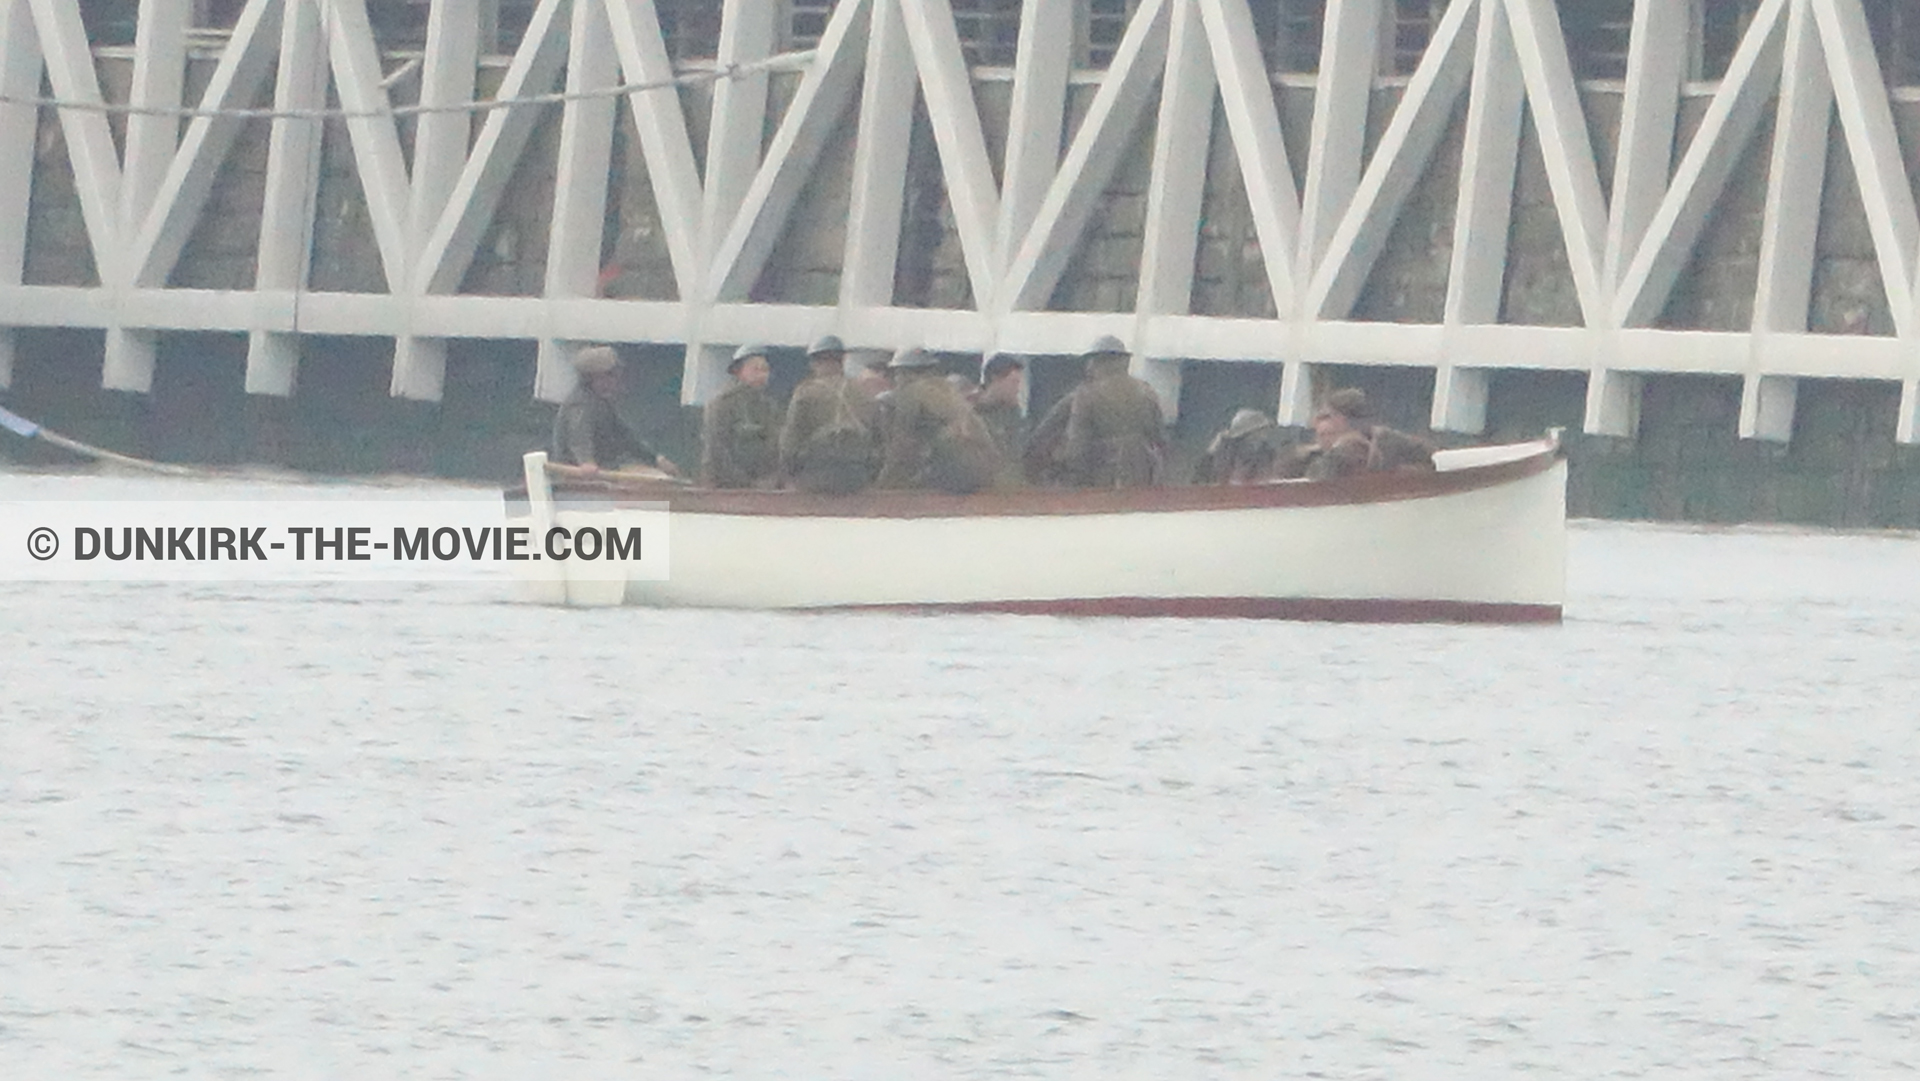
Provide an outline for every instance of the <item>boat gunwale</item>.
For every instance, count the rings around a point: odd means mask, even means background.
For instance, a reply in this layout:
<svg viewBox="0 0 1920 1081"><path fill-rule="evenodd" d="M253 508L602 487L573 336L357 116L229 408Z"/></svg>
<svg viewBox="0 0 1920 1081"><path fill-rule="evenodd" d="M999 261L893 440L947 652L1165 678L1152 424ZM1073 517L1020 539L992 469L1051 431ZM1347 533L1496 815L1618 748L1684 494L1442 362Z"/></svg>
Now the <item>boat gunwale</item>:
<svg viewBox="0 0 1920 1081"><path fill-rule="evenodd" d="M871 490L845 495L824 495L785 490L710 489L660 482L556 481L552 489L556 503L610 503L613 509L656 509L665 504L669 512L748 517L844 518L933 518L1022 517L1302 508L1384 503L1456 495L1522 480L1547 471L1565 456L1553 441L1540 441L1540 452L1508 461L1441 472L1407 471L1372 473L1320 481L1279 481L1247 485L1203 485L1116 489L1025 488L960 495L914 490ZM526 501L525 487L521 486L503 492L509 503Z"/></svg>

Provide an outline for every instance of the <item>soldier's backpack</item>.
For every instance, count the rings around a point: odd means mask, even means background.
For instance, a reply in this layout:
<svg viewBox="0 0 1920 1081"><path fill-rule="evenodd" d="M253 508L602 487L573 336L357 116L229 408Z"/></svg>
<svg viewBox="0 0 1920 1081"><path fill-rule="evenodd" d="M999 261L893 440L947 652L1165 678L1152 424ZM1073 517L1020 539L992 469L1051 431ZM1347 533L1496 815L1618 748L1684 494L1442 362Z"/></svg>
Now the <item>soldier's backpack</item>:
<svg viewBox="0 0 1920 1081"><path fill-rule="evenodd" d="M1000 468L999 456L990 433L970 407L936 434L929 447L928 481L933 488L953 494L970 494L992 487Z"/></svg>
<svg viewBox="0 0 1920 1081"><path fill-rule="evenodd" d="M850 383L842 382L834 401L834 411L828 422L814 432L805 445L795 483L800 490L824 494L846 494L860 490L872 482L877 458L876 442L871 427L863 421L849 396L856 392Z"/></svg>

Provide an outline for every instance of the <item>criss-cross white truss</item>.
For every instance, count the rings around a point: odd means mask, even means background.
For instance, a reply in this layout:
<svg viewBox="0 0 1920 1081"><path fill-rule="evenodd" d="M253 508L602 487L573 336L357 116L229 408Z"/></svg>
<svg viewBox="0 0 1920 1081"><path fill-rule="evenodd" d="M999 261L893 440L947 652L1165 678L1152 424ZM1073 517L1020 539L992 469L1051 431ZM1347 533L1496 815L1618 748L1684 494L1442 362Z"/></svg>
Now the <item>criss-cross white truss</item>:
<svg viewBox="0 0 1920 1081"><path fill-rule="evenodd" d="M540 342L537 395L552 400L569 389L568 349L584 340L684 343L688 402L711 394L734 342L797 345L831 329L855 347L1070 354L1099 332L1122 334L1138 349L1137 369L1176 404L1181 360L1281 362L1281 419L1305 420L1314 364L1418 365L1434 369L1433 426L1467 433L1485 428L1489 371L1524 367L1588 373L1587 430L1631 435L1645 373L1721 373L1744 378L1740 435L1786 440L1800 377L1895 380L1903 387L1898 439L1920 442L1920 220L1860 0L1762 0L1694 138L1674 151L1688 46L1688 4L1654 0L1636 4L1610 200L1603 189L1554 0L1452 0L1373 152L1364 136L1387 0L1328 0L1307 161L1291 161L1247 0L1140 0L1084 119L1062 149L1073 37L1073 0L1024 0L1001 180L997 182L949 0L840 0L773 138L761 147L770 102L765 71L718 84L701 169L674 89L570 100L563 108L545 288L539 297L468 296L457 291L540 115L530 108L488 112L475 138L465 113L421 115L410 169L392 116L359 117L347 125L388 288L369 294L308 288L320 126L313 118L274 119L254 289L233 292L166 288L242 120L227 116L131 115L121 151L101 111L58 110L100 285L88 289L21 284L37 113L31 105L0 105L0 326L103 327L108 388L148 390L158 332L188 330L248 333L247 390L290 394L304 334L373 334L394 337L393 394L436 400L451 337L523 338ZM316 110L333 87L342 108L377 113L390 103L364 0L248 0L198 106L205 111L253 103L271 70L276 109ZM498 95L590 90L661 81L674 74L652 0L540 0ZM1732 334L1654 328L1737 159L1770 110L1776 112L1752 329ZM1367 276L1464 95L1467 116L1444 319L1433 326L1352 319ZM1819 335L1806 332L1827 144L1842 138L1860 186L1897 335ZM1070 313L1045 310L1147 110L1158 116L1135 312ZM1215 101L1232 138L1278 318L1223 318L1189 314ZM748 299L833 131L854 125L853 183L837 306L762 304ZM1576 328L1499 323L1523 116L1533 116L1584 323ZM894 303L915 91L924 99L975 308L932 311ZM680 297L669 303L595 295L616 109L631 109ZM0 0L0 97L33 98L45 76L56 98L81 105L103 101L77 5L68 0ZM180 106L191 0L142 0L130 104ZM422 104L461 103L474 95L480 5L434 0L421 79ZM724 0L720 63L762 61L776 49L778 3ZM0 382L10 372L11 335L0 331Z"/></svg>

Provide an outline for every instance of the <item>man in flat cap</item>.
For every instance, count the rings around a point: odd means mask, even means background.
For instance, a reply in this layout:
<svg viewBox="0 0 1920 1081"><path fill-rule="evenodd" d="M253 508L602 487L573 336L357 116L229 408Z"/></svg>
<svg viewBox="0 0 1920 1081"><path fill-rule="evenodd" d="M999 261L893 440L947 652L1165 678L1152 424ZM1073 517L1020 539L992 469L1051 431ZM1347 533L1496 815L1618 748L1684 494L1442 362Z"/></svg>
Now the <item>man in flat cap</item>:
<svg viewBox="0 0 1920 1081"><path fill-rule="evenodd" d="M608 345L592 345L579 349L572 363L579 377L575 388L556 414L549 460L588 475L636 463L654 467L674 476L680 472L673 462L658 454L619 414L615 405L619 388L620 359L616 351Z"/></svg>
<svg viewBox="0 0 1920 1081"><path fill-rule="evenodd" d="M1432 444L1378 423L1376 411L1360 388L1345 388L1330 393L1313 417L1314 441L1298 450L1283 473L1318 480L1382 471L1433 471Z"/></svg>
<svg viewBox="0 0 1920 1081"><path fill-rule="evenodd" d="M1085 381L1072 392L1058 456L1074 484L1085 487L1138 487L1155 485L1160 479L1167 446L1163 415L1158 397L1148 384L1128 374L1129 353L1122 341L1110 335L1101 335L1084 354L1088 370Z"/></svg>
<svg viewBox="0 0 1920 1081"><path fill-rule="evenodd" d="M943 377L936 357L916 347L899 350L888 366L894 381L885 412L882 469L877 484L883 488L933 489L960 495L992 487L1000 472L999 456L989 432L961 393Z"/></svg>
<svg viewBox="0 0 1920 1081"><path fill-rule="evenodd" d="M871 485L878 467L878 402L855 386L845 373L845 346L837 336L827 335L815 341L808 351L810 375L792 394L779 443L781 477L798 490L827 494L847 494Z"/></svg>
<svg viewBox="0 0 1920 1081"><path fill-rule="evenodd" d="M714 488L771 488L775 482L778 468L779 409L766 390L770 375L766 346L744 345L737 350L727 370L733 383L706 405L702 428L701 484Z"/></svg>

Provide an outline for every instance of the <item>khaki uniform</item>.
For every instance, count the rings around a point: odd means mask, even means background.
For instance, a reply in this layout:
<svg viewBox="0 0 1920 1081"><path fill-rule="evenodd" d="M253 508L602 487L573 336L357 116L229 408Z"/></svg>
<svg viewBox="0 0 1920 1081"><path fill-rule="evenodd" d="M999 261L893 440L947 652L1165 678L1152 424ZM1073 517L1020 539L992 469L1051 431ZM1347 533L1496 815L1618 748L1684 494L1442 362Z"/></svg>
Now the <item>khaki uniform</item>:
<svg viewBox="0 0 1920 1081"><path fill-rule="evenodd" d="M879 459L879 404L843 375L810 378L794 390L779 441L780 474L798 490L841 495L862 489L872 483Z"/></svg>
<svg viewBox="0 0 1920 1081"><path fill-rule="evenodd" d="M1147 384L1120 371L1106 371L1094 373L1072 393L1060 457L1073 483L1086 487L1148 487L1159 482L1165 450L1164 422L1158 398Z"/></svg>
<svg viewBox="0 0 1920 1081"><path fill-rule="evenodd" d="M960 495L992 487L1000 470L999 456L990 433L963 396L936 371L903 375L887 398L885 411L884 461L877 486L884 488L935 489Z"/></svg>
<svg viewBox="0 0 1920 1081"><path fill-rule="evenodd" d="M1031 483L1044 486L1061 486L1070 484L1071 480L1061 458L1068 418L1073 404L1073 394L1069 393L1054 404L1027 435L1023 456L1026 480Z"/></svg>
<svg viewBox="0 0 1920 1081"><path fill-rule="evenodd" d="M611 400L594 393L583 383L578 385L556 414L550 453L553 460L561 464L580 465L591 463L603 469L616 469L636 462L650 466L657 465L658 453L635 433L619 414Z"/></svg>
<svg viewBox="0 0 1920 1081"><path fill-rule="evenodd" d="M1275 477L1277 465L1283 454L1277 429L1268 427L1237 437L1230 437L1224 432L1215 437L1208 450L1196 467L1194 481L1198 484L1226 485L1256 483Z"/></svg>
<svg viewBox="0 0 1920 1081"><path fill-rule="evenodd" d="M778 468L777 440L780 428L779 409L764 390L739 382L710 401L705 409L702 432L701 484L714 488L750 488L771 485Z"/></svg>
<svg viewBox="0 0 1920 1081"><path fill-rule="evenodd" d="M975 411L993 438L996 448L1004 458L1017 461L1023 456L1025 440L1025 418L1017 402L1007 401L985 401L975 403Z"/></svg>
<svg viewBox="0 0 1920 1081"><path fill-rule="evenodd" d="M1425 440L1384 426L1377 425L1342 435L1330 449L1312 445L1299 448L1283 468L1283 475L1321 480L1370 472L1405 471L1432 471L1434 447Z"/></svg>
<svg viewBox="0 0 1920 1081"><path fill-rule="evenodd" d="M1024 459L1026 447L1026 420L1017 401L987 401L975 403L974 409L991 436L1000 459L1001 473L997 486L1006 487L1017 486L1023 483L1021 464Z"/></svg>

